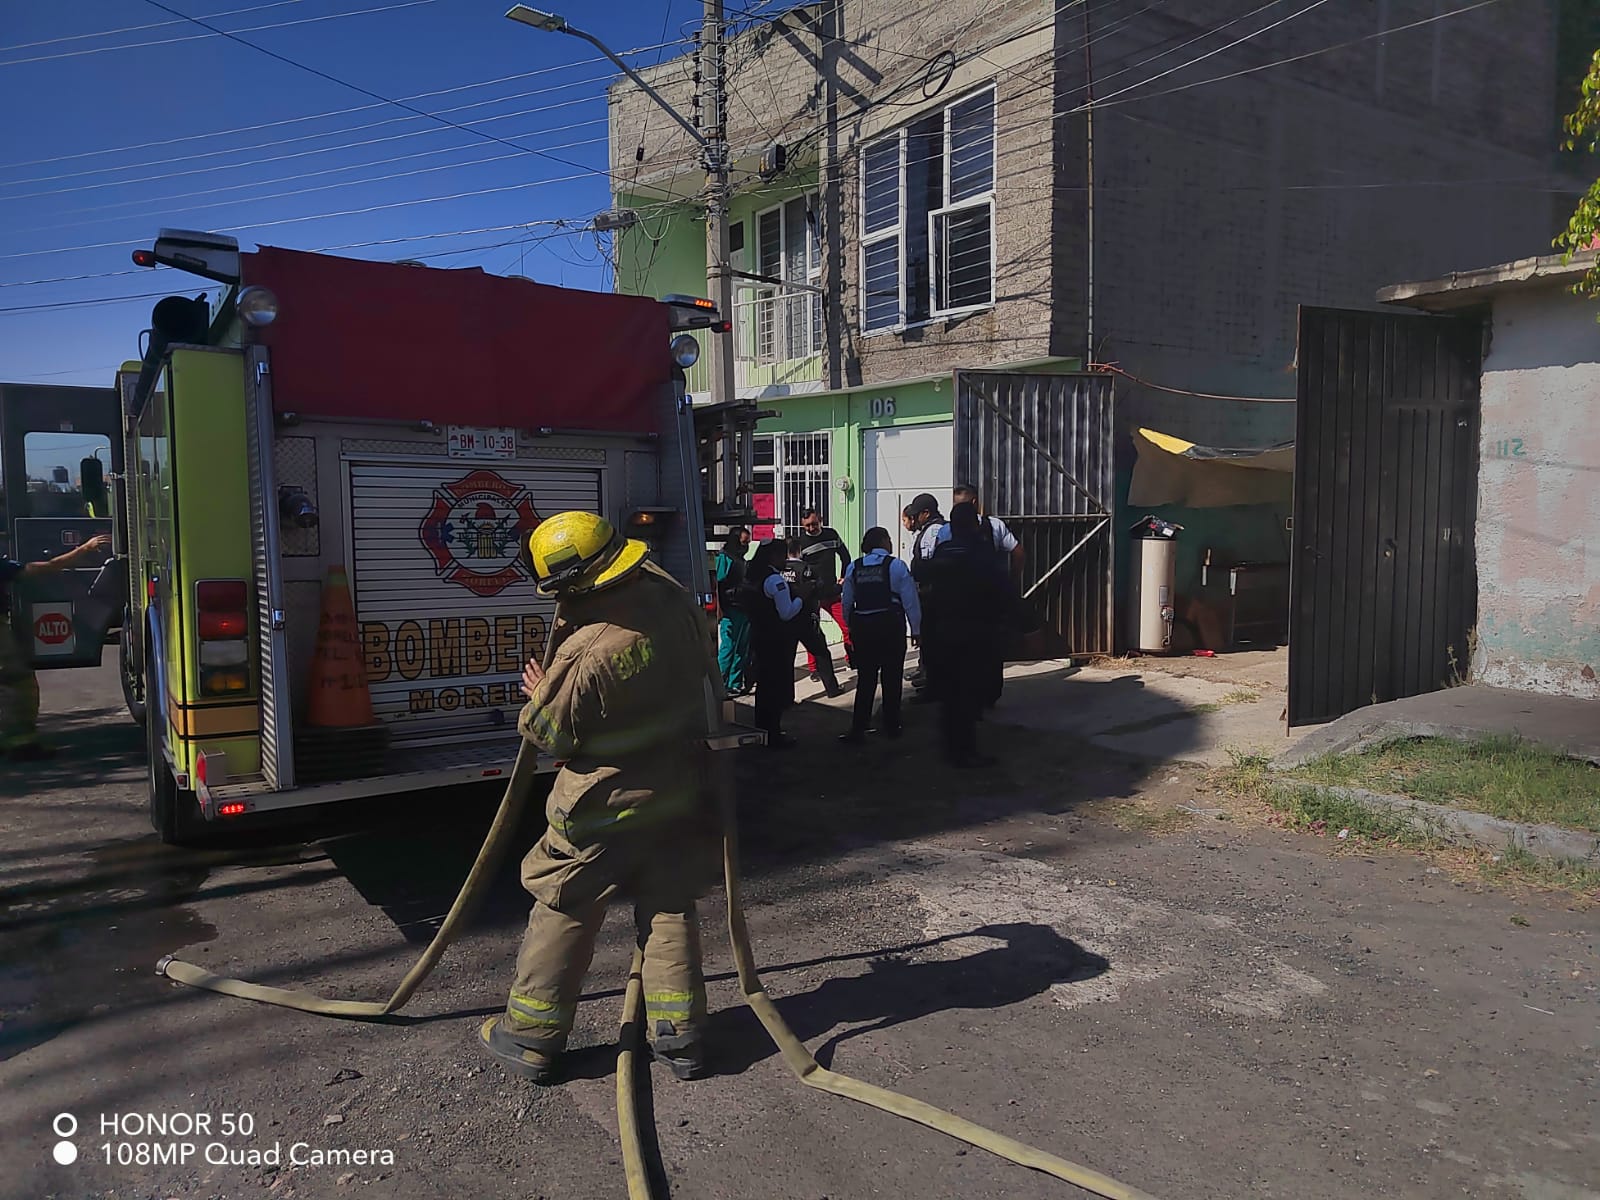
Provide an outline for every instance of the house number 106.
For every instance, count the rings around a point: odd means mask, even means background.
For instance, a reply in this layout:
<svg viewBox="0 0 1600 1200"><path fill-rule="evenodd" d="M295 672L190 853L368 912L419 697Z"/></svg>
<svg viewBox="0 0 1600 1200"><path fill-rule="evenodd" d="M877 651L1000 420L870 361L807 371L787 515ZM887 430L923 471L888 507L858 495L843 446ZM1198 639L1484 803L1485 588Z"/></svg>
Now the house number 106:
<svg viewBox="0 0 1600 1200"><path fill-rule="evenodd" d="M875 419L882 418L891 418L895 416L896 410L895 399L891 395L881 397L873 397L870 402L870 409L871 417Z"/></svg>

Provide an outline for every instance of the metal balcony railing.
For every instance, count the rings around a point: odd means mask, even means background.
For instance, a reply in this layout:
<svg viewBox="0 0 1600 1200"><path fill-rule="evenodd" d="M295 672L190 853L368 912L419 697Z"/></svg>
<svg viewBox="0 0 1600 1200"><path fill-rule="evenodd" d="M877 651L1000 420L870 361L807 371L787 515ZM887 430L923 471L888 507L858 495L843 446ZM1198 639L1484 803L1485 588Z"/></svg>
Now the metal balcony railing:
<svg viewBox="0 0 1600 1200"><path fill-rule="evenodd" d="M760 394L798 384L820 383L823 342L822 296L816 292L766 285L738 287L734 306L735 388L737 394ZM702 357L688 373L688 391L698 399L711 393L707 335L701 334Z"/></svg>

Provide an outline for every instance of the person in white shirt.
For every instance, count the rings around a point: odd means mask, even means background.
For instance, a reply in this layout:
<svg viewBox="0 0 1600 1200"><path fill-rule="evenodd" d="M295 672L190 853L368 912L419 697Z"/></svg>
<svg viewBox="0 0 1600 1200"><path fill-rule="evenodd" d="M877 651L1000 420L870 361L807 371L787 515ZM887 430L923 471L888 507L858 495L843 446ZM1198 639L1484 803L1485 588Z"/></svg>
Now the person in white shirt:
<svg viewBox="0 0 1600 1200"><path fill-rule="evenodd" d="M921 636L921 609L917 589L907 565L893 554L893 539L886 528L876 527L867 531L862 543L862 557L846 567L843 583L842 609L854 643L858 676L851 728L840 740L859 743L868 731L877 686L881 680L883 699L883 727L886 737L898 738L901 732L901 697L908 625L913 643Z"/></svg>
<svg viewBox="0 0 1600 1200"><path fill-rule="evenodd" d="M1002 520L991 516L982 516L979 523L985 523L997 554L1006 556L1010 574L1014 582L1020 582L1026 558L1024 549ZM952 490L952 504L971 503L982 513L977 488L970 484L959 484ZM949 524L942 524L933 532L933 543L928 549L927 558L939 544L951 540L951 530Z"/></svg>
<svg viewBox="0 0 1600 1200"><path fill-rule="evenodd" d="M787 749L795 742L781 731L782 714L794 703L794 668L801 630L802 601L793 595L782 571L787 559L787 547L784 541L764 541L754 556L747 576L753 595L750 602L756 682L755 717L757 726L768 734L768 749Z"/></svg>

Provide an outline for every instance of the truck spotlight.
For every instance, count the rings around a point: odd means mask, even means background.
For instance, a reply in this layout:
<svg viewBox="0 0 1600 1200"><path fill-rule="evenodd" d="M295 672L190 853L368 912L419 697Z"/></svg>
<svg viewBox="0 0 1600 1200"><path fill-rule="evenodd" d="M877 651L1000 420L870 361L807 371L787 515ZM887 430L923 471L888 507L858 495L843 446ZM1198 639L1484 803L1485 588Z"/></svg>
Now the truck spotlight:
<svg viewBox="0 0 1600 1200"><path fill-rule="evenodd" d="M253 327L262 328L272 324L278 314L278 301L276 296L270 289L260 286L250 286L241 290L236 301L236 309L242 319Z"/></svg>
<svg viewBox="0 0 1600 1200"><path fill-rule="evenodd" d="M674 337L670 345L673 361L681 368L686 370L694 365L698 360L700 353L700 347L697 339L686 333Z"/></svg>
<svg viewBox="0 0 1600 1200"><path fill-rule="evenodd" d="M310 499L304 489L288 485L279 487L279 513L282 520L297 528L308 529L317 527L319 523L319 515L317 507Z"/></svg>

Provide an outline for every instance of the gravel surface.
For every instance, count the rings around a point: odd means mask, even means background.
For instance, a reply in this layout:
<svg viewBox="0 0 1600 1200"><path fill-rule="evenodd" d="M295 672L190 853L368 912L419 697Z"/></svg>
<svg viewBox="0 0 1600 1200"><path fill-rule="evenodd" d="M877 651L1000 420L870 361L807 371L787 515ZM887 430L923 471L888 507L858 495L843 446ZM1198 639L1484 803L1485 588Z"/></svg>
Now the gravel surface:
<svg viewBox="0 0 1600 1200"><path fill-rule="evenodd" d="M1571 1200L1600 1187L1600 964L1593 913L1566 895L1510 895L1456 880L1423 858L1283 833L1231 813L1198 769L1134 761L1003 725L982 731L1006 764L993 772L950 774L932 752L931 713L917 708L908 738L849 752L833 741L841 715L816 708L793 722L804 748L741 761L749 919L768 985L786 1016L824 1064L931 1101L1165 1197L1495 1196ZM186 990L152 974L156 958L173 951L215 970L352 997L386 997L448 906L494 810L494 793L436 794L350 807L223 851L170 851L147 828L139 731L106 705L116 686L110 671L46 678L48 726L67 757L0 776L0 1014L0 1197L159 1200L181 1197L594 1198L625 1195L616 1136L613 1038L630 946L627 920L614 915L595 959L564 1086L537 1090L479 1057L473 1031L502 1002L527 904L508 868L474 927L397 1021L342 1023ZM651 1075L660 1161L676 1197L977 1200L1077 1196L1075 1190L904 1122L797 1085L736 996L718 892L704 906L718 1075L686 1086ZM211 1117L211 1137L102 1133L115 1114ZM120 1148L190 1143L196 1154L185 1164L106 1163ZM76 1116L76 1163L57 1165L52 1117ZM208 1142L230 1161L204 1162Z"/></svg>

